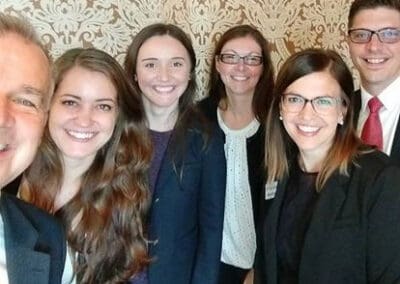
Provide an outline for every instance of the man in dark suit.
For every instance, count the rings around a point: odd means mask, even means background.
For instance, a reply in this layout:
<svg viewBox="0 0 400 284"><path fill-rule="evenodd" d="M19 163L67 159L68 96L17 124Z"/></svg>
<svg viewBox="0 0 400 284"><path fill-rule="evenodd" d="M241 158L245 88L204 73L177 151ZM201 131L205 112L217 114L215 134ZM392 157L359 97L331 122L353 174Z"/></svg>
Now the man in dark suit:
<svg viewBox="0 0 400 284"><path fill-rule="evenodd" d="M0 190L20 175L30 164L40 143L46 121L52 87L51 70L49 58L46 51L41 44L31 26L21 19L0 14ZM64 268L66 251L65 247L66 241L62 228L52 216L2 191L0 201L0 283L13 283L17 284L32 283L61 283Z"/></svg>
<svg viewBox="0 0 400 284"><path fill-rule="evenodd" d="M351 5L348 22L348 42L350 54L353 62L360 74L361 88L354 95L355 121L360 135L367 143L376 145L384 152L390 156L396 163L400 164L400 124L398 123L400 114L400 0L355 0ZM377 101L376 115L374 117L373 101ZM369 140L367 136L371 136L373 141ZM369 125L381 125L378 127Z"/></svg>

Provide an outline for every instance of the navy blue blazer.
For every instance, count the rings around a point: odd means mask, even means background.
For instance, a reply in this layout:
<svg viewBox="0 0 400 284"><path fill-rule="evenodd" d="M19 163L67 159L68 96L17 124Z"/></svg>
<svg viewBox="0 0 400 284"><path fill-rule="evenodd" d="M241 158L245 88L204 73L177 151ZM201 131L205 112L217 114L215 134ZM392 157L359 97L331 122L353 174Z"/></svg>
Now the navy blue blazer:
<svg viewBox="0 0 400 284"><path fill-rule="evenodd" d="M212 134L205 148L201 132L195 129L189 129L187 133L185 152L183 156L183 162L174 169L173 163L168 155L168 149L162 163L155 187L150 215L149 234L150 243L149 252L154 261L149 265L149 284L158 284L170 283L179 284L210 284L217 283L221 250L226 179L226 167L222 137ZM183 167L183 175L179 176L181 167Z"/></svg>
<svg viewBox="0 0 400 284"><path fill-rule="evenodd" d="M397 126L394 138L390 155L391 160L395 163L400 166L400 123L398 123ZM356 128L357 126L360 112L361 108L361 92L362 91L358 90L353 94L352 99L352 101L354 109L354 124Z"/></svg>
<svg viewBox="0 0 400 284"><path fill-rule="evenodd" d="M327 182L321 192L313 213L309 227L306 233L299 268L299 284L307 284L320 283L328 284L347 283L357 284L374 283L400 283L400 168L391 164L387 156L383 153L376 151L358 157L357 162L350 167L349 177L335 173ZM277 227L279 222L280 210L285 192L287 178L278 183L277 191L264 221L262 231L262 245L256 259L256 283L277 284L277 256L276 245Z"/></svg>
<svg viewBox="0 0 400 284"><path fill-rule="evenodd" d="M61 225L54 218L43 211L19 199L2 191L0 201L1 214L4 225L4 234L5 242L7 271L10 284L25 284L38 283L42 284L47 283L52 284L61 283L64 267L66 255L66 241L64 232Z"/></svg>

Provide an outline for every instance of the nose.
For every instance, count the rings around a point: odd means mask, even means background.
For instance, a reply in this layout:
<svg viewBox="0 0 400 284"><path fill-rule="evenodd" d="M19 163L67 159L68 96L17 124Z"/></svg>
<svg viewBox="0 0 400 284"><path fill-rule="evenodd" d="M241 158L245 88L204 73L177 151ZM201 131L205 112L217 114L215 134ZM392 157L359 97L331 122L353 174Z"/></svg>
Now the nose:
<svg viewBox="0 0 400 284"><path fill-rule="evenodd" d="M240 58L239 62L236 64L237 69L242 70L245 68L244 58Z"/></svg>
<svg viewBox="0 0 400 284"><path fill-rule="evenodd" d="M367 44L367 48L370 50L374 51L379 49L380 48L382 44L380 40L379 39L377 34L372 34L371 39Z"/></svg>
<svg viewBox="0 0 400 284"><path fill-rule="evenodd" d="M169 70L168 66L160 66L159 71L159 79L162 81L168 81L170 74L169 75L170 70Z"/></svg>
<svg viewBox="0 0 400 284"><path fill-rule="evenodd" d="M304 106L302 110L300 111L299 115L304 119L309 119L313 117L316 113L312 104L311 101L307 101Z"/></svg>
<svg viewBox="0 0 400 284"><path fill-rule="evenodd" d="M78 125L82 127L86 127L90 126L93 120L93 110L89 107L81 107L78 112L75 120L78 124Z"/></svg>
<svg viewBox="0 0 400 284"><path fill-rule="evenodd" d="M1 98L0 101L0 128L4 128L9 127L12 123L13 119L12 110L10 106L5 98Z"/></svg>

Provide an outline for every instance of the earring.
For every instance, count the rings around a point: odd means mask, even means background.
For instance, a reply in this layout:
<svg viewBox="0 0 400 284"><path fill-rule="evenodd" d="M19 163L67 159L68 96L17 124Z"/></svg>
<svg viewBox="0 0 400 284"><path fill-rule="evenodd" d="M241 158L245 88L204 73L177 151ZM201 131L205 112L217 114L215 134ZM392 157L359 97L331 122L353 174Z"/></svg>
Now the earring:
<svg viewBox="0 0 400 284"><path fill-rule="evenodd" d="M343 122L343 118L340 118L340 120L338 122L339 125L343 125L344 121Z"/></svg>
<svg viewBox="0 0 400 284"><path fill-rule="evenodd" d="M280 120L281 120L282 122L283 118L280 114L279 119Z"/></svg>

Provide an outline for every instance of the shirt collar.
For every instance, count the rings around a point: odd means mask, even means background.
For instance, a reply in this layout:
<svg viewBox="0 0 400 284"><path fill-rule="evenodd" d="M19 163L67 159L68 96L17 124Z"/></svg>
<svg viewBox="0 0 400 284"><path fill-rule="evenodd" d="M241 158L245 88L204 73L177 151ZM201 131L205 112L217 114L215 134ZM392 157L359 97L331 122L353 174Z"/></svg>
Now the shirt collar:
<svg viewBox="0 0 400 284"><path fill-rule="evenodd" d="M378 96L379 99L383 105L386 110L393 110L397 108L400 104L400 76L395 80L381 92ZM361 111L365 111L367 108L367 104L369 100L373 97L370 93L361 86Z"/></svg>

